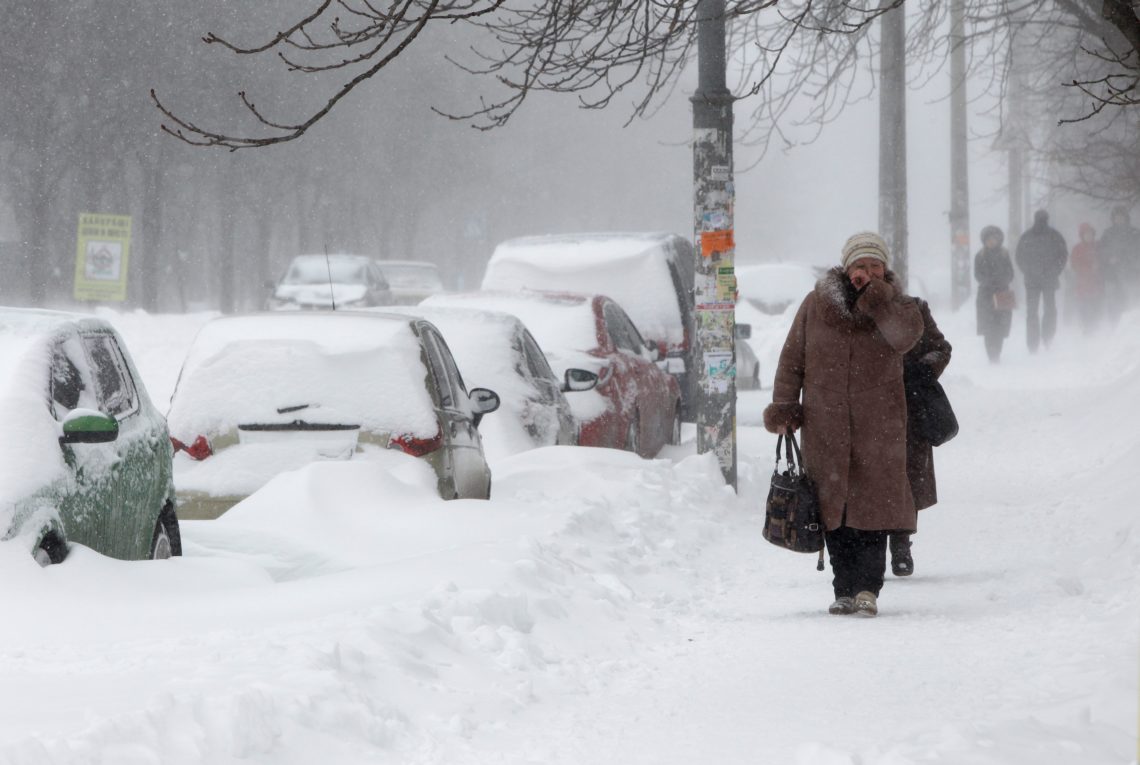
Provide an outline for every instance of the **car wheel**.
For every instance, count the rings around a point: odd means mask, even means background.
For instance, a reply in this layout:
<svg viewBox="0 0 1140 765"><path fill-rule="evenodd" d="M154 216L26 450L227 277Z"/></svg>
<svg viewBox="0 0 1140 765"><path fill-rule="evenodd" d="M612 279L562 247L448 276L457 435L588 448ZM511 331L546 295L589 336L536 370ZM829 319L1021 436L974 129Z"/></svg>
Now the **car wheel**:
<svg viewBox="0 0 1140 765"><path fill-rule="evenodd" d="M67 551L66 545L53 534L48 534L40 543L32 553L34 559L41 567L45 567L49 565L61 563L66 557Z"/></svg>
<svg viewBox="0 0 1140 765"><path fill-rule="evenodd" d="M670 437L669 443L673 445L679 445L681 441L682 415L680 405L679 403L675 409L675 413L672 424L672 431Z"/></svg>
<svg viewBox="0 0 1140 765"><path fill-rule="evenodd" d="M625 449L636 454L640 454L640 443L638 423L639 419L639 415L636 410L631 419L627 429Z"/></svg>
<svg viewBox="0 0 1140 765"><path fill-rule="evenodd" d="M181 555L181 546L180 531L176 516L171 505L167 505L159 515L153 532L149 558L153 560L159 560Z"/></svg>

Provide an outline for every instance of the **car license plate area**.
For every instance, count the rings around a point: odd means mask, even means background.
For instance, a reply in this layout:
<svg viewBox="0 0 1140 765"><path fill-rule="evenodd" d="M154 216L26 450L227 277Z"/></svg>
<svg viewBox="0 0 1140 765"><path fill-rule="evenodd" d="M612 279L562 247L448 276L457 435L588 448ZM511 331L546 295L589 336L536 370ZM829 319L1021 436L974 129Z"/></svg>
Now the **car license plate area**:
<svg viewBox="0 0 1140 765"><path fill-rule="evenodd" d="M309 444L318 456L325 459L349 459L356 450L359 436L359 426L319 426L307 424L300 426L290 425L242 425L238 427L239 444Z"/></svg>

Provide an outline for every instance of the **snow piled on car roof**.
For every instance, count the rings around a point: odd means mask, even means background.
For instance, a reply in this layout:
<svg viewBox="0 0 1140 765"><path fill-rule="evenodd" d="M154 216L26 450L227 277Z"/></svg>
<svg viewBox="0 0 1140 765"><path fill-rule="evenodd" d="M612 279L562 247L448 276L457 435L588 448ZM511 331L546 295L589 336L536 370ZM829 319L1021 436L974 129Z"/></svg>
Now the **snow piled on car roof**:
<svg viewBox="0 0 1140 765"><path fill-rule="evenodd" d="M671 235L655 233L639 234L588 234L524 237L503 242L497 246L488 264L482 285L483 289L508 290L527 288L542 290L562 290L608 296L619 303L645 337L677 345L683 341L684 329L675 287L668 266L668 245Z"/></svg>
<svg viewBox="0 0 1140 765"><path fill-rule="evenodd" d="M443 294L429 297L420 304L425 307L446 307L475 308L506 313L518 318L529 330L548 357L557 374L562 374L565 368L559 369L554 358L565 358L568 353L585 353L598 347L596 319L590 297L585 295L529 291L521 292L505 292L489 291L474 293Z"/></svg>
<svg viewBox="0 0 1140 765"><path fill-rule="evenodd" d="M434 407L425 382L427 372L422 360L419 342L406 318L373 314L270 314L216 319L203 326L188 355L167 415L172 435L183 440L201 435L209 437L241 424L277 424L297 420L330 424L359 424L364 431L401 433L426 438L439 432Z"/></svg>

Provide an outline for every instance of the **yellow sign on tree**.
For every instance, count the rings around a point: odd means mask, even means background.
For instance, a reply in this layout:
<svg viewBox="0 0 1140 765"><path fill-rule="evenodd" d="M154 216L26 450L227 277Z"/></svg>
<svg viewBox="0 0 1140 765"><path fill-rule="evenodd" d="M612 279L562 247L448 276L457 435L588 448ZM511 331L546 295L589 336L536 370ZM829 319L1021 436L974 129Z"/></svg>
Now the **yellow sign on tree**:
<svg viewBox="0 0 1140 765"><path fill-rule="evenodd" d="M79 217L77 255L73 297L78 300L113 302L126 301L131 225L130 216L81 213Z"/></svg>

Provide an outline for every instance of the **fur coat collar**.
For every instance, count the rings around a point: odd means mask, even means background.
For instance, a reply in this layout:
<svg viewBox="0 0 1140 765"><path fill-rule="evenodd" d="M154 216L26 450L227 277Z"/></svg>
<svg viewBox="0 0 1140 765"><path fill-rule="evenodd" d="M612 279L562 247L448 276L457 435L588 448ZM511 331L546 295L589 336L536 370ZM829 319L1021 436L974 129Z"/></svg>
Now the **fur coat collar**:
<svg viewBox="0 0 1140 765"><path fill-rule="evenodd" d="M815 291L824 321L829 325L842 328L855 329L870 329L876 327L873 318L859 309L856 304L861 293L855 289L843 267L837 266L830 269L816 284ZM888 270L885 275L885 280L893 289L894 296L901 294L895 272Z"/></svg>

